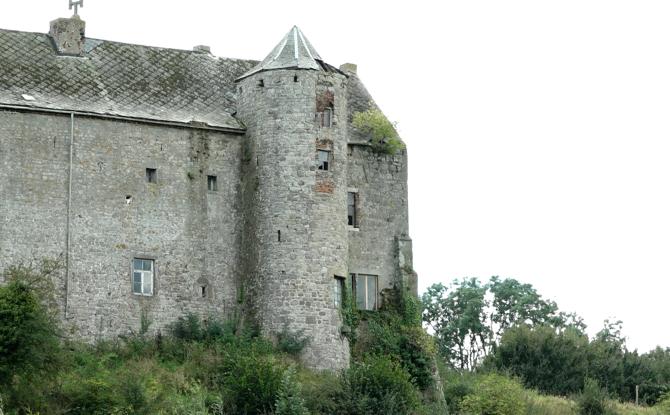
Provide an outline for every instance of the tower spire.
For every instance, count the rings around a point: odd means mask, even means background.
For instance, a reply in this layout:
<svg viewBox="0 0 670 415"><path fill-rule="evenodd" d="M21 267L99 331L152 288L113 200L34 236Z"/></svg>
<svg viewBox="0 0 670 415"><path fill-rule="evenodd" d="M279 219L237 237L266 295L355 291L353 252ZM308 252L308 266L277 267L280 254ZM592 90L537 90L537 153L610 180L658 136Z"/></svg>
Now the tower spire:
<svg viewBox="0 0 670 415"><path fill-rule="evenodd" d="M297 26L293 26L291 29L263 61L237 79L237 81L259 72L268 70L293 68L298 69L304 69L321 70L321 66L319 62L322 62L321 57Z"/></svg>

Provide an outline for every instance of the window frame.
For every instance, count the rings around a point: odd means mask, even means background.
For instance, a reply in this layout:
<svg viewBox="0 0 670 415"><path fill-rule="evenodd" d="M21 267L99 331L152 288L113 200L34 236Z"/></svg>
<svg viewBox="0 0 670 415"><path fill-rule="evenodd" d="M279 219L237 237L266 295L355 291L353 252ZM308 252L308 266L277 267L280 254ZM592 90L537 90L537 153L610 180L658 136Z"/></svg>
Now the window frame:
<svg viewBox="0 0 670 415"><path fill-rule="evenodd" d="M155 259L143 257L134 257L131 261L131 291L133 295L148 297L154 296L155 290ZM136 291L135 286L136 282L135 278L138 273L140 276L140 292ZM150 263L150 269L144 269L145 262ZM136 261L141 261L140 268L136 268ZM144 288L149 287L149 292Z"/></svg>
<svg viewBox="0 0 670 415"><path fill-rule="evenodd" d="M351 273L353 298L355 302L356 306L359 310L374 311L378 309L379 299L379 276L373 274ZM363 307L360 306L359 295L359 291L357 288L358 284L361 279L365 281L363 285L364 291L362 299ZM369 295L370 281L374 282L374 303L370 307L369 301L370 297Z"/></svg>
<svg viewBox="0 0 670 415"><path fill-rule="evenodd" d="M332 151L325 149L317 149L317 170L322 171L330 171L332 156ZM322 161L322 154L325 154L326 159Z"/></svg>

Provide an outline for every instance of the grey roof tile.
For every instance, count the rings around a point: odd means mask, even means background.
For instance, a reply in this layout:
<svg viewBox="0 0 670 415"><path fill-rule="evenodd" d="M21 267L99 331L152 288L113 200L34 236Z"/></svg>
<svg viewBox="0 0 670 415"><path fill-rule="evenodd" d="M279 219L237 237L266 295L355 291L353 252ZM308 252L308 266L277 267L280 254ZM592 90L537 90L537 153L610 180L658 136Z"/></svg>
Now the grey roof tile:
<svg viewBox="0 0 670 415"><path fill-rule="evenodd" d="M86 38L84 57L69 57L57 55L47 34L0 30L0 104L45 109L72 111L137 119L182 123L199 122L217 128L243 129L243 125L234 117L236 96L234 80L254 66L258 61L218 58L205 53L127 44ZM23 95L33 96L35 100L26 100Z"/></svg>

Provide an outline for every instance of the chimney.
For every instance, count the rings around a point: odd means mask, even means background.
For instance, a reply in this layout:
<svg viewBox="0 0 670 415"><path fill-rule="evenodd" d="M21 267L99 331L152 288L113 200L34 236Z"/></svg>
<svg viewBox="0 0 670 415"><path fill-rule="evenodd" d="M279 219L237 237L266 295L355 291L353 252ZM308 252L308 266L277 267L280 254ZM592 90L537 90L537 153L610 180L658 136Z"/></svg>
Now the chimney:
<svg viewBox="0 0 670 415"><path fill-rule="evenodd" d="M198 53L204 53L211 54L211 50L209 46L203 45L198 45L193 47L193 52Z"/></svg>
<svg viewBox="0 0 670 415"><path fill-rule="evenodd" d="M356 74L357 72L357 65L352 63L345 63L341 65L339 69L344 72L347 73Z"/></svg>
<svg viewBox="0 0 670 415"><path fill-rule="evenodd" d="M53 40L56 50L59 55L76 56L80 56L83 54L85 27L85 22L80 19L78 15L75 15L70 18L60 18L50 22L50 26L49 35Z"/></svg>

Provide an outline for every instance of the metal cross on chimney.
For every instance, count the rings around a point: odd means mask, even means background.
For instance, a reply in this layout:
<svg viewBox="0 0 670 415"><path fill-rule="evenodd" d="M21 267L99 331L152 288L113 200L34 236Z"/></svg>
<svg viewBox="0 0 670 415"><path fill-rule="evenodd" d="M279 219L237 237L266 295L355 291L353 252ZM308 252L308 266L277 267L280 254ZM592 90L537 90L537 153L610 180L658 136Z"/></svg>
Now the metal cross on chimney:
<svg viewBox="0 0 670 415"><path fill-rule="evenodd" d="M85 0L69 0L69 9L72 9L74 6L74 15L77 16L78 14L78 7L83 7L83 1Z"/></svg>

